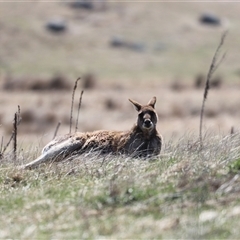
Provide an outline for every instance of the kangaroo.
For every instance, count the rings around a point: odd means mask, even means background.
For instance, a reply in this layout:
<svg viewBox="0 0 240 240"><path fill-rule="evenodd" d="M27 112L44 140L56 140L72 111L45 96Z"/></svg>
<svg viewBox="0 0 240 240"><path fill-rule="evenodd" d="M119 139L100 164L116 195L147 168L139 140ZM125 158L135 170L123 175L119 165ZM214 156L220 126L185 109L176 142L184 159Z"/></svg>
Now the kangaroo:
<svg viewBox="0 0 240 240"><path fill-rule="evenodd" d="M148 103L147 105L142 105L135 101L130 99L129 100L135 107L138 112L137 124L136 122L130 131L110 131L102 130L90 132L77 132L58 137L53 140L44 147L42 151L42 155L33 161L23 166L23 168L28 169L36 167L40 164L53 161L60 161L72 155L80 155L86 152L97 151L101 154L122 154L134 157L141 157L145 158L159 155L162 147L162 137L158 132L156 128L158 117L155 109L156 97L153 97Z"/></svg>

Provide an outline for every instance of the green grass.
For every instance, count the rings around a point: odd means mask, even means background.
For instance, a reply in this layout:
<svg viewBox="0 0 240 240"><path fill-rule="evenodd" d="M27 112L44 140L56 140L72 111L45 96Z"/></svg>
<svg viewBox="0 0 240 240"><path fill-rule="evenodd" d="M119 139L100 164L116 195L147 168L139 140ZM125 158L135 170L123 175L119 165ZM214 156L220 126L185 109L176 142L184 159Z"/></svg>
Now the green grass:
<svg viewBox="0 0 240 240"><path fill-rule="evenodd" d="M239 226L240 206L239 192L240 178L240 138L237 134L225 137L217 136L205 136L203 148L200 152L198 139L194 136L186 136L182 139L166 143L164 152L159 158L146 161L120 157L81 156L74 161L42 166L34 170L20 170L16 167L21 163L30 161L36 157L36 151L32 150L31 154L26 155L26 150L18 154L19 162L15 164L7 154L0 161L0 239L76 239L89 238L120 239L238 239L240 234ZM150 83L170 80L176 78L191 80L197 75L208 68L220 36L224 28L208 28L199 25L196 20L200 13L205 11L205 5L195 4L180 5L175 9L176 4L151 5L146 2L139 10L133 3L122 8L124 18L120 21L118 10L111 6L107 11L91 14L86 18L79 20L70 9L58 4L38 5L20 5L13 7L10 3L1 6L3 9L1 19L3 34L0 42L3 47L0 52L1 68L3 73L10 72L12 76L48 76L60 71L73 79L87 72L95 72L102 82L121 83L132 81L132 86ZM226 64L221 66L219 74L231 82L238 79L239 66L238 41L239 35L237 31L239 12L236 5L231 5L232 12L228 19L234 28L230 33L226 48L230 52ZM53 36L44 30L44 24L50 16L55 15L56 9L69 21L70 30L66 35ZM109 46L109 42L113 35L119 35L134 42L143 42L146 46L146 52L135 52L128 49L114 49ZM225 7L218 4L214 8L220 16L226 13ZM158 42L165 47L160 52L153 49ZM99 22L98 29L95 24Z"/></svg>
<svg viewBox="0 0 240 240"><path fill-rule="evenodd" d="M104 158L95 156L81 156L74 161L42 166L35 170L18 170L15 164L6 155L2 162L2 167L0 171L0 187L1 191L0 202L0 234L2 238L14 238L27 239L40 238L44 239L55 238L61 239L92 238L138 238L142 239L151 238L166 239L170 238L215 239L238 238L240 232L237 220L240 214L239 187L239 171L238 164L240 153L239 144L239 135L224 137L215 137L207 136L205 140L203 150L199 151L198 143L194 137L187 139L181 139L175 143L171 142L166 143L164 154L158 159L147 160L139 160L121 157L108 156ZM24 159L30 161L31 155Z"/></svg>

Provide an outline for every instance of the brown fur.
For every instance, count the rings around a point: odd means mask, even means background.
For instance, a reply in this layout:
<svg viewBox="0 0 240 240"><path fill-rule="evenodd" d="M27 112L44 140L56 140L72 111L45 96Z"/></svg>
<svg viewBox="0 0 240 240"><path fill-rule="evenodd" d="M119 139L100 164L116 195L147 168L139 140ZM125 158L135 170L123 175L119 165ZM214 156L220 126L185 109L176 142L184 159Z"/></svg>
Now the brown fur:
<svg viewBox="0 0 240 240"><path fill-rule="evenodd" d="M157 114L155 110L156 97L153 97L148 103L147 105L142 105L130 99L129 100L135 107L138 112L138 116L137 123L128 131L108 131L104 130L82 133L83 132L78 132L59 137L55 139L45 146L40 157L24 166L24 168L31 168L50 160L61 160L72 154L77 154L79 155L86 152L94 151L98 151L103 154L125 154L134 157L149 157L158 155L160 153L162 144L162 136L156 131L157 119Z"/></svg>

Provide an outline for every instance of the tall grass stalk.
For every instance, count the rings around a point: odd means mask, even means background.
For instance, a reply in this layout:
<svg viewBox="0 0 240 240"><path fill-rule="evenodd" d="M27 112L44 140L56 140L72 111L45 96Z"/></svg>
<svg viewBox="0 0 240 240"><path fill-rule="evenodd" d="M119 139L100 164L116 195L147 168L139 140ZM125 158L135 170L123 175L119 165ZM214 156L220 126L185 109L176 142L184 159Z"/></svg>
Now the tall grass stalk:
<svg viewBox="0 0 240 240"><path fill-rule="evenodd" d="M20 111L20 107L18 104L18 111L14 114L13 129L12 134L8 142L3 149L1 153L2 154L6 151L12 140L14 140L13 146L14 150L13 148L14 153L16 152L17 140L17 127L21 122Z"/></svg>
<svg viewBox="0 0 240 240"><path fill-rule="evenodd" d="M219 66L225 57L226 55L226 53L223 54L223 55L218 62L218 59L219 53L224 43L225 38L227 34L227 31L225 31L222 35L220 42L216 50L214 55L208 72L204 91L202 104L200 116L200 125L199 134L200 144L202 147L203 141L202 135L203 117L205 105L206 99L207 101L208 92L210 88L210 82L213 74Z"/></svg>
<svg viewBox="0 0 240 240"><path fill-rule="evenodd" d="M58 122L58 123L55 130L53 137L53 140L57 135L57 133L61 124L61 122Z"/></svg>
<svg viewBox="0 0 240 240"><path fill-rule="evenodd" d="M82 90L80 95L78 109L76 121L75 132L77 132L78 128L79 113L80 111L82 100L82 98L84 91Z"/></svg>
<svg viewBox="0 0 240 240"><path fill-rule="evenodd" d="M17 123L18 119L17 121L18 117L16 112L14 116L13 129L13 146L14 160L18 159L17 158Z"/></svg>
<svg viewBox="0 0 240 240"><path fill-rule="evenodd" d="M71 133L72 127L72 121L73 111L74 99L75 93L77 86L78 81L82 78L78 78L75 82L75 83L72 94L71 108L70 115L70 128L69 133Z"/></svg>

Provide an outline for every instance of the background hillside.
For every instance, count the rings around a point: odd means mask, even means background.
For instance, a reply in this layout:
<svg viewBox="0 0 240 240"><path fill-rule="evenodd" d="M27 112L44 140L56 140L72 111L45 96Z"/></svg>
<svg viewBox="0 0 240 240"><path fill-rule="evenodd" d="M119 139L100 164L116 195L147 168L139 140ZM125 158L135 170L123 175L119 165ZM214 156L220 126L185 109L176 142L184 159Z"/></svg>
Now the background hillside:
<svg viewBox="0 0 240 240"><path fill-rule="evenodd" d="M222 33L228 28L229 32L222 51L227 51L227 56L215 74L215 84L208 98L206 113L207 120L203 128L211 133L229 133L231 128L238 129L240 113L239 80L240 75L239 56L240 17L239 16L240 4L234 3L212 1L208 3L182 3L119 2L111 3L106 1L92 2L45 2L37 1L32 3L16 2L1 3L0 28L0 84L1 88L0 101L0 135L6 138L12 131L12 118L19 104L21 108L22 118L18 136L23 145L32 142L42 146L52 138L57 123L61 121L60 135L69 132L69 124L71 100L71 92L75 81L79 76L81 79L75 101L75 118L80 90L85 89L80 115L78 130L83 131L102 129L113 129L120 130L129 129L135 121L136 114L128 100L132 98L145 104L153 95L157 96L157 109L159 116L159 130L166 139L181 136L187 132L193 132L198 134L200 109L203 91L203 83ZM213 24L205 23L200 21L205 15L215 20ZM50 30L51 27L62 27L63 31Z"/></svg>

